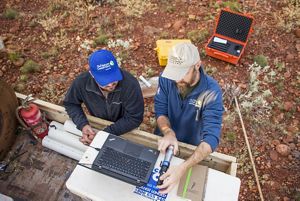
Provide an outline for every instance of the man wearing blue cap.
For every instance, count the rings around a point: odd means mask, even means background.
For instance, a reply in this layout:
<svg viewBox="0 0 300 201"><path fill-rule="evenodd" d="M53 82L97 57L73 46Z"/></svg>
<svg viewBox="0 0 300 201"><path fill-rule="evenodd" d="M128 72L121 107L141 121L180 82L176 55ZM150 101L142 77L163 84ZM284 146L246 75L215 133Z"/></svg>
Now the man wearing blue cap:
<svg viewBox="0 0 300 201"><path fill-rule="evenodd" d="M83 102L91 115L110 121L115 122L111 125L106 127L104 131L116 135L120 135L129 131L139 126L143 120L144 106L143 98L140 86L137 80L129 73L124 70L120 69L115 58L111 52L107 50L98 50L90 55L89 60L89 72L85 72L79 75L73 82L67 93L63 102L67 112L70 117L76 125L78 129L82 130L83 135L81 141L85 144L90 144L96 133L92 129L81 106Z"/></svg>

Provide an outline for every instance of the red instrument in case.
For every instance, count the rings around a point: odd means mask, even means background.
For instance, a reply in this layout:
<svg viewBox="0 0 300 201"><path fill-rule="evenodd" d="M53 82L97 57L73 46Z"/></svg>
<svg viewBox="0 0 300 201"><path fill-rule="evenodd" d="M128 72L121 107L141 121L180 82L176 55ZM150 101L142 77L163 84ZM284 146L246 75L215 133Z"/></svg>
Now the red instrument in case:
<svg viewBox="0 0 300 201"><path fill-rule="evenodd" d="M252 27L254 19L251 15L247 14L242 14L231 11L227 9L222 9L217 19L216 27L213 35L210 39L208 43L205 48L206 54L210 56L233 64L237 64L243 53L248 41L249 36L252 31Z"/></svg>

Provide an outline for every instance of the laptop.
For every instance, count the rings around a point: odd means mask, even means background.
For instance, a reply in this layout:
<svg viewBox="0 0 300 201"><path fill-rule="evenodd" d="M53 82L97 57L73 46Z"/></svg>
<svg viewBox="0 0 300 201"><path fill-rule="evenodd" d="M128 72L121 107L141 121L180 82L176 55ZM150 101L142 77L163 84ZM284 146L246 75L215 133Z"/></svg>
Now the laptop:
<svg viewBox="0 0 300 201"><path fill-rule="evenodd" d="M92 169L99 172L136 186L141 186L147 184L159 155L159 151L149 147L137 144L117 136L109 134L97 156L93 162Z"/></svg>

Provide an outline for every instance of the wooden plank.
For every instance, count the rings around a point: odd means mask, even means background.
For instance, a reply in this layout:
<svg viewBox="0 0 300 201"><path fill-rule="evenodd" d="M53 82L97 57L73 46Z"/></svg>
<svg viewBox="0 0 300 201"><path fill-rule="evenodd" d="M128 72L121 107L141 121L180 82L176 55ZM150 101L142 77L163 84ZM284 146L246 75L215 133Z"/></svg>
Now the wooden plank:
<svg viewBox="0 0 300 201"><path fill-rule="evenodd" d="M237 167L231 164L236 162L236 158L231 156L215 152L211 153L206 159L200 162L200 164L205 165L209 167L232 175L232 176L236 176L236 170L231 168ZM33 102L39 106L45 112L48 119L57 121L63 123L69 118L66 112L64 107L60 106L37 99L36 98ZM152 147L157 149L157 142L162 137L137 129L131 131L121 136L132 141ZM86 115L92 127L99 129L102 129L111 124L112 122L88 115ZM190 145L185 143L179 142L179 147L180 153L179 157L186 159L194 152L196 146ZM25 99L27 97L24 95L16 92L16 96L21 100Z"/></svg>
<svg viewBox="0 0 300 201"><path fill-rule="evenodd" d="M41 144L33 145L30 142L28 135L24 133L19 134L15 143L11 150L7 156L5 161L9 161L10 156L14 154L18 147L22 146L19 153L26 151L26 153L10 163L7 170L9 172L0 172L0 192L1 192L17 200L23 200L38 201L42 200L53 201L60 200L69 201L67 200L81 201L81 198L70 193L69 196L65 196L66 189L65 182L73 170L76 165L76 161L63 156L42 146Z"/></svg>
<svg viewBox="0 0 300 201"><path fill-rule="evenodd" d="M227 171L225 172L228 174L234 176L236 176L237 172L237 168L238 164L233 162L232 164L231 162L231 164Z"/></svg>

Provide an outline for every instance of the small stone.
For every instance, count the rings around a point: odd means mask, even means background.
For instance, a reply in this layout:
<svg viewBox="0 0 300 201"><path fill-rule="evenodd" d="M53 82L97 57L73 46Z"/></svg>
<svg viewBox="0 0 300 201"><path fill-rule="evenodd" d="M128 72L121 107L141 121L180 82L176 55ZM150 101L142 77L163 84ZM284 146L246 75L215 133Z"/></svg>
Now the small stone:
<svg viewBox="0 0 300 201"><path fill-rule="evenodd" d="M180 20L175 21L175 23L173 25L173 29L177 31L179 31L186 23L186 21L182 19Z"/></svg>
<svg viewBox="0 0 300 201"><path fill-rule="evenodd" d="M144 33L147 35L151 35L149 36L156 34L160 32L160 30L158 28L150 26L145 26L144 29Z"/></svg>
<svg viewBox="0 0 300 201"><path fill-rule="evenodd" d="M289 101L288 101L284 103L284 107L285 111L289 111L294 107L294 103Z"/></svg>
<svg viewBox="0 0 300 201"><path fill-rule="evenodd" d="M300 44L296 44L296 48L299 53L300 50Z"/></svg>
<svg viewBox="0 0 300 201"><path fill-rule="evenodd" d="M293 150L297 147L296 146L294 143L290 143L289 146L291 149L292 150Z"/></svg>
<svg viewBox="0 0 300 201"><path fill-rule="evenodd" d="M293 136L289 135L288 135L282 140L286 143L290 143L294 141Z"/></svg>
<svg viewBox="0 0 300 201"><path fill-rule="evenodd" d="M280 144L280 141L278 140L274 140L273 139L272 144L276 146Z"/></svg>
<svg viewBox="0 0 300 201"><path fill-rule="evenodd" d="M2 77L4 73L2 72L4 71L0 70L0 77Z"/></svg>
<svg viewBox="0 0 300 201"><path fill-rule="evenodd" d="M275 150L271 150L270 153L270 157L273 161L277 161L278 159L278 154Z"/></svg>
<svg viewBox="0 0 300 201"><path fill-rule="evenodd" d="M195 20L196 19L196 15L191 14L187 17L191 20Z"/></svg>
<svg viewBox="0 0 300 201"><path fill-rule="evenodd" d="M225 147L223 150L223 151L226 155L228 152L228 148Z"/></svg>
<svg viewBox="0 0 300 201"><path fill-rule="evenodd" d="M50 70L46 70L45 73L48 74L50 73Z"/></svg>
<svg viewBox="0 0 300 201"><path fill-rule="evenodd" d="M296 37L299 38L300 38L300 28L297 28L294 33L295 33Z"/></svg>
<svg viewBox="0 0 300 201"><path fill-rule="evenodd" d="M290 201L290 198L286 197L285 198L284 196L283 201Z"/></svg>
<svg viewBox="0 0 300 201"><path fill-rule="evenodd" d="M295 56L292 54L288 54L286 57L286 61L290 61L294 60Z"/></svg>
<svg viewBox="0 0 300 201"><path fill-rule="evenodd" d="M15 61L13 61L13 63L16 67L20 67L25 63L25 59L24 58L20 58Z"/></svg>
<svg viewBox="0 0 300 201"><path fill-rule="evenodd" d="M169 28L173 25L170 23L166 23L168 24L164 25L164 28Z"/></svg>
<svg viewBox="0 0 300 201"><path fill-rule="evenodd" d="M0 36L0 40L2 40L4 42L8 41L9 37L8 39L8 36Z"/></svg>
<svg viewBox="0 0 300 201"><path fill-rule="evenodd" d="M76 73L72 72L70 73L69 74L70 79L71 78L75 78L75 74Z"/></svg>
<svg viewBox="0 0 300 201"><path fill-rule="evenodd" d="M276 146L276 150L280 155L284 156L288 156L290 153L291 152L290 147L284 144L280 144Z"/></svg>
<svg viewBox="0 0 300 201"><path fill-rule="evenodd" d="M292 156L296 158L296 159L300 159L300 151L295 150L295 151L292 152Z"/></svg>
<svg viewBox="0 0 300 201"><path fill-rule="evenodd" d="M13 33L14 34L20 30L20 23L15 24L12 28L10 28L9 32Z"/></svg>
<svg viewBox="0 0 300 201"><path fill-rule="evenodd" d="M292 155L288 155L288 160L292 161L293 160L293 156Z"/></svg>
<svg viewBox="0 0 300 201"><path fill-rule="evenodd" d="M284 76L286 79L291 77L291 73L288 71L284 73Z"/></svg>

